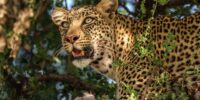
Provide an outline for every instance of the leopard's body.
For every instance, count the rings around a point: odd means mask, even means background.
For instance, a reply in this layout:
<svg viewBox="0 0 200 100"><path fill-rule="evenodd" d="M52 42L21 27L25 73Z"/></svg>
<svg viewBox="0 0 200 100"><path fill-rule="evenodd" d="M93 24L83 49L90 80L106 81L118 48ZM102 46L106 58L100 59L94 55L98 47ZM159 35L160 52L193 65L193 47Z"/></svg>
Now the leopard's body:
<svg viewBox="0 0 200 100"><path fill-rule="evenodd" d="M168 17L160 17L146 21L136 20L127 16L115 13L118 2L111 0L103 0L96 6L86 6L78 8L74 8L70 11L60 8L55 9L52 14L52 19L57 26L58 26L61 33L63 47L75 58L72 62L78 67L83 67L90 66L99 72L104 74L113 79L117 82L118 89L117 92L117 98L121 100L129 99L131 93L126 90L126 86L139 92L138 99L144 99L149 98L151 94L162 93L170 91L176 91L176 88L183 85L186 89L188 95L197 99L199 94L200 86L200 13L197 13L180 20ZM149 34L148 38L152 40L153 54L153 58L144 56L144 57L137 55L134 46L138 37L146 33L147 28L150 28ZM163 74L168 75L168 80L159 86L156 79ZM174 47L169 53L165 45L167 41L174 45ZM112 66L114 61L120 60L124 63L117 67ZM158 59L163 63L159 66L152 63L154 59ZM173 39L168 39L169 33L173 36Z"/></svg>

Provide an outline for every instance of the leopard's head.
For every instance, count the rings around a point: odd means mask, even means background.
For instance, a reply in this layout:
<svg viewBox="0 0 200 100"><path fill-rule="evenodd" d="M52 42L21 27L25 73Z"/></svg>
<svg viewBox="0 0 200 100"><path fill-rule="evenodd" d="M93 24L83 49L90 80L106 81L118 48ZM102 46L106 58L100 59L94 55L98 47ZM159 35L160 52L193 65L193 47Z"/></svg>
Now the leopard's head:
<svg viewBox="0 0 200 100"><path fill-rule="evenodd" d="M73 64L77 67L81 68L85 67L89 65L99 71L103 73L107 73L112 66L111 66L113 58L114 52L113 52L115 36L114 33L114 25L112 20L113 20L115 15L115 11L117 8L118 4L117 0L100 0L102 1L95 6L86 6L73 8L70 10L66 10L63 8L55 8L52 13L52 18L53 22L57 25L61 34L62 42L63 47L68 51L68 53L72 55L73 59Z"/></svg>

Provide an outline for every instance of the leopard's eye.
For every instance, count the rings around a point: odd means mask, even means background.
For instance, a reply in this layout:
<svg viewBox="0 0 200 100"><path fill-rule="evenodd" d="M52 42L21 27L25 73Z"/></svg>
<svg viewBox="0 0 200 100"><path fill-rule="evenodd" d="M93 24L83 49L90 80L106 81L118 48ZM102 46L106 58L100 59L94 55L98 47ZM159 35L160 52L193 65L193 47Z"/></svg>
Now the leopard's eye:
<svg viewBox="0 0 200 100"><path fill-rule="evenodd" d="M69 27L69 23L65 21L61 23L61 26L64 28L68 28Z"/></svg>
<svg viewBox="0 0 200 100"><path fill-rule="evenodd" d="M89 24L93 22L94 18L90 17L87 17L86 19L85 17L84 24Z"/></svg>

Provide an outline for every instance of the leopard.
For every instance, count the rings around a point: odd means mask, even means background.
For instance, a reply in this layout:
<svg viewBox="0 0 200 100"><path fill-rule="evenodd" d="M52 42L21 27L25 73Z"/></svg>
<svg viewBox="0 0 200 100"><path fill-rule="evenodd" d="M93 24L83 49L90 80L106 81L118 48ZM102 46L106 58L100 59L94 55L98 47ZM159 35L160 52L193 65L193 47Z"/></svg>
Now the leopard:
<svg viewBox="0 0 200 100"><path fill-rule="evenodd" d="M78 68L82 69L86 67L90 67L96 71L116 81L117 86L116 97L117 100L130 100L132 93L126 89L131 89L137 92L136 100L151 100L155 95L159 95L170 92L179 93L176 91L183 87L188 97L191 99L199 100L200 96L200 74L199 70L200 66L200 13L198 12L180 19L168 16L161 16L146 20L137 19L129 16L117 13L117 9L119 4L118 0L102 0L96 5L87 5L79 7L74 7L69 10L61 7L57 7L52 11L51 16L53 23L57 26L60 33L63 48L69 53L72 58L72 63ZM146 39L151 40L152 56L141 56L135 46L141 36L146 34L147 32ZM157 80L164 75L168 76L163 83L159 84ZM168 42L174 45L170 51L164 46ZM153 63L153 59L158 59L163 63L158 65ZM168 39L169 35L173 37L173 39ZM113 64L116 62L123 62L119 64ZM149 29L149 31L145 30Z"/></svg>

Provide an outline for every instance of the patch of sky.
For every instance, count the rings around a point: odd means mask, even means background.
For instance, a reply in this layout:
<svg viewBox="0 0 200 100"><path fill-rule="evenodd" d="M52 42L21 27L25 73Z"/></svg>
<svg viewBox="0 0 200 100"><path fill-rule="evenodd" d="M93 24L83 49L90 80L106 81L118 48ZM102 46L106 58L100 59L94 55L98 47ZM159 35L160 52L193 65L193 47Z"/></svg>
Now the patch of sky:
<svg viewBox="0 0 200 100"><path fill-rule="evenodd" d="M194 13L198 11L198 10L200 10L200 9L199 9L198 9L197 5L194 5L191 10L191 13Z"/></svg>
<svg viewBox="0 0 200 100"><path fill-rule="evenodd" d="M132 13L135 12L135 5L134 5L134 0L126 0L126 1L124 5L126 8L123 7L123 6L120 6L118 7L118 11L120 14L129 15L129 12L132 12ZM118 2L124 2L123 0L120 1ZM128 11L127 10L128 9ZM128 11L130 11L128 12Z"/></svg>
<svg viewBox="0 0 200 100"><path fill-rule="evenodd" d="M128 11L134 12L135 11L135 7L133 3L134 3L134 0L127 0L126 7L130 10Z"/></svg>
<svg viewBox="0 0 200 100"><path fill-rule="evenodd" d="M71 9L74 4L74 1L72 0L64 0L63 2L63 6L64 4L66 8L67 6L67 9Z"/></svg>

